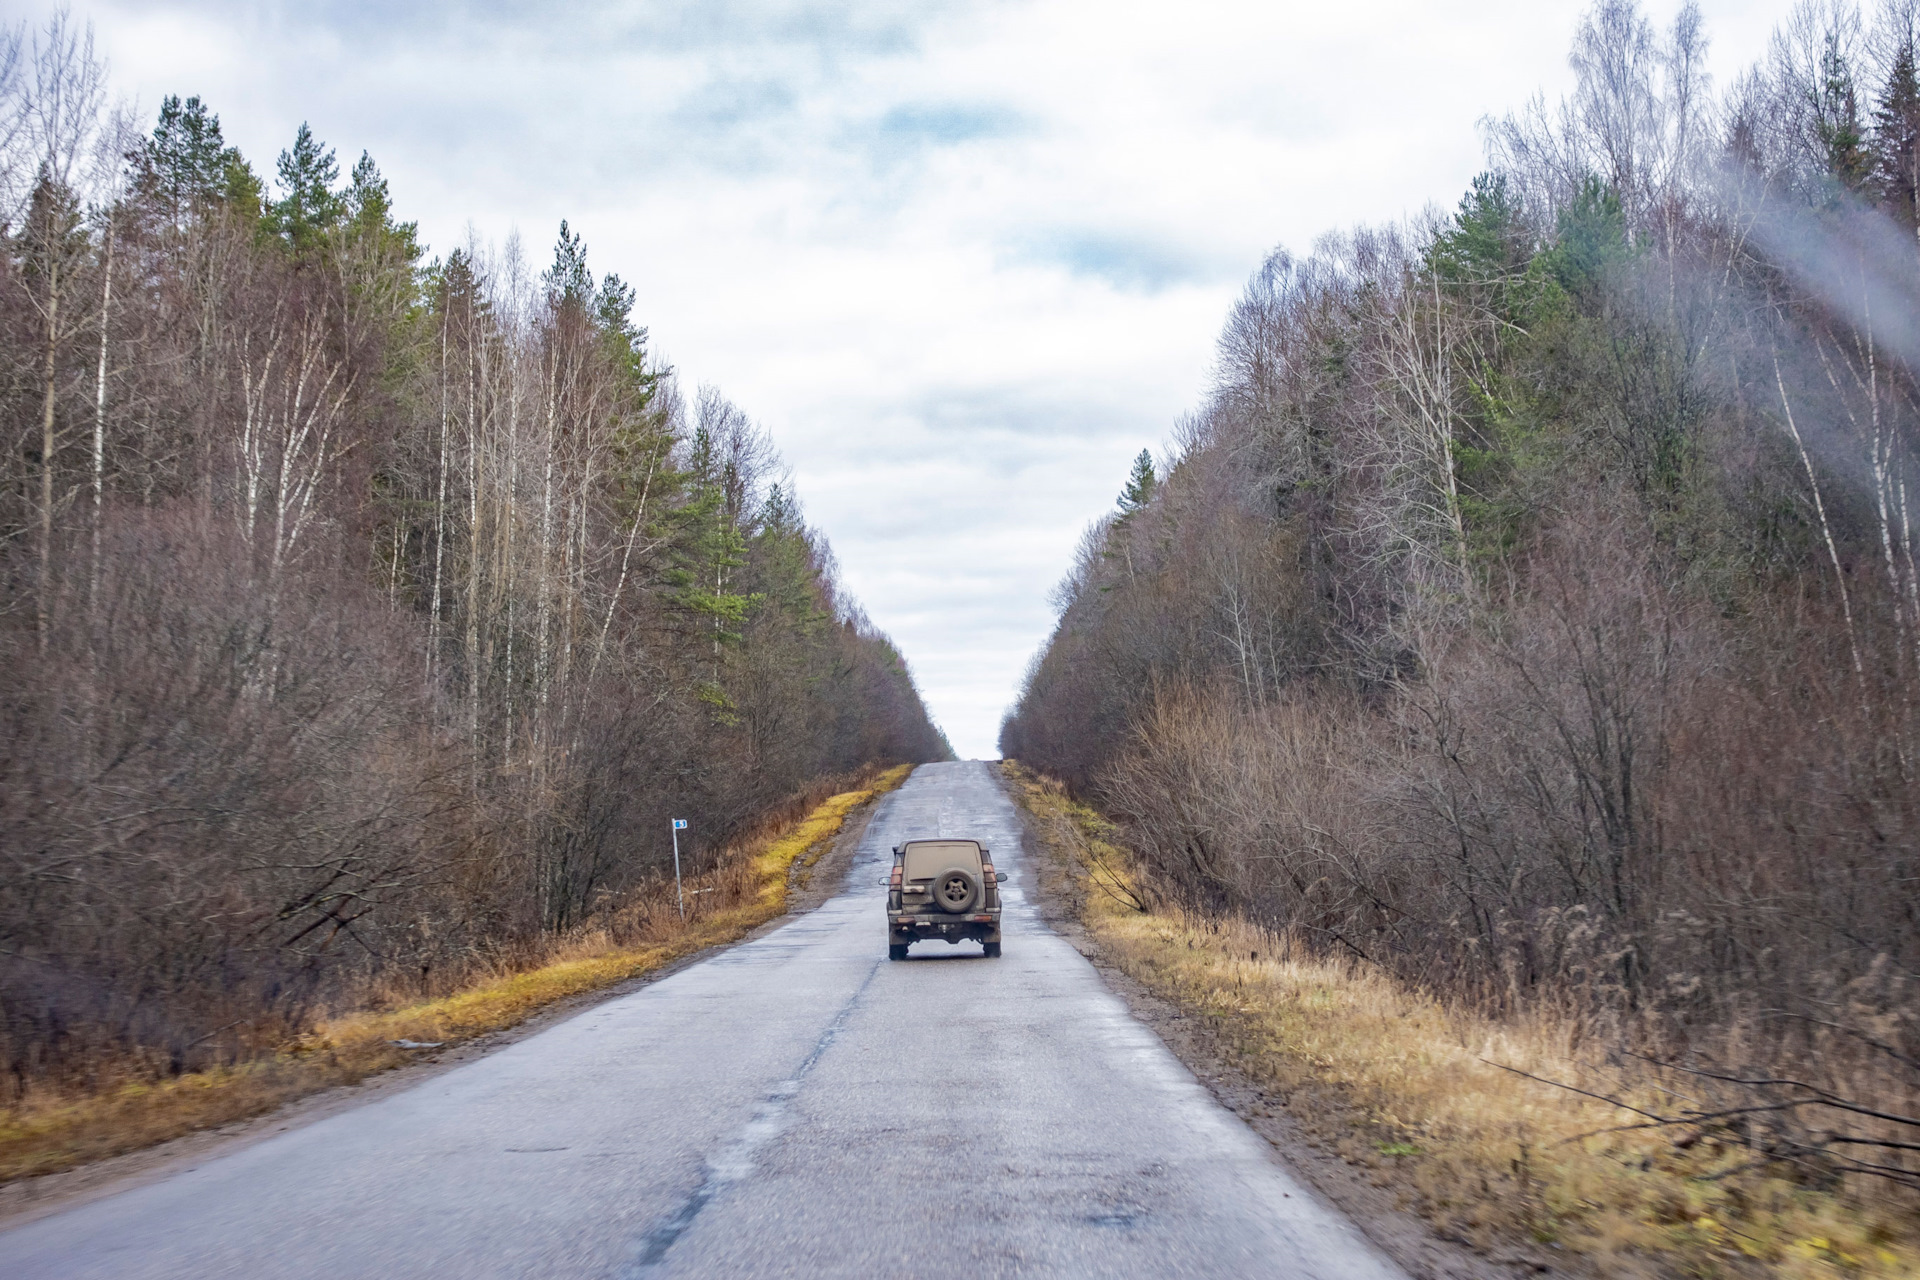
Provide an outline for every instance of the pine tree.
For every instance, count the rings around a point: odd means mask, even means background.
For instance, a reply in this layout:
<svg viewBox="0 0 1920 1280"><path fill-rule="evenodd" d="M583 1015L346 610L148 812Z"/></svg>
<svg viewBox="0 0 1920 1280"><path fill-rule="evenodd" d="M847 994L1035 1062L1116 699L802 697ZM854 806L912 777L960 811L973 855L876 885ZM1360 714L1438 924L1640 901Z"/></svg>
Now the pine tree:
<svg viewBox="0 0 1920 1280"><path fill-rule="evenodd" d="M351 172L348 187L341 198L342 211L347 225L355 235L377 234L383 237L400 239L417 244L417 222L397 223L392 219L392 203L388 183L369 154L364 151Z"/></svg>
<svg viewBox="0 0 1920 1280"><path fill-rule="evenodd" d="M178 220L195 208L220 200L225 192L229 150L224 143L219 118L198 98L165 97L152 136L139 144L132 158L137 186L146 198L160 202Z"/></svg>
<svg viewBox="0 0 1920 1280"><path fill-rule="evenodd" d="M332 188L340 173L333 149L326 148L313 137L308 123L301 123L292 149L280 152L277 165L280 186L284 194L271 211L275 231L296 251L305 252L317 247L338 224L345 210L344 203Z"/></svg>
<svg viewBox="0 0 1920 1280"><path fill-rule="evenodd" d="M1130 514L1143 508L1149 504L1157 486L1157 479L1150 451L1143 449L1135 459L1127 483L1119 497L1118 504L1123 513Z"/></svg>
<svg viewBox="0 0 1920 1280"><path fill-rule="evenodd" d="M347 189L338 197L341 239L361 264L359 285L379 288L399 299L412 293L415 267L424 251L419 242L416 223L394 221L388 184L369 155L364 152L352 171Z"/></svg>
<svg viewBox="0 0 1920 1280"><path fill-rule="evenodd" d="M162 219L180 225L224 203L245 218L259 219L262 210L263 186L237 148L225 145L220 120L200 98L171 95L164 99L153 133L136 145L128 157L133 184L142 201L160 213Z"/></svg>
<svg viewBox="0 0 1920 1280"><path fill-rule="evenodd" d="M1450 225L1437 234L1428 255L1430 267L1445 281L1484 280L1523 271L1529 254L1521 203L1505 173L1482 173L1473 179L1470 191L1463 197Z"/></svg>
<svg viewBox="0 0 1920 1280"><path fill-rule="evenodd" d="M394 221L388 184L369 155L364 152L353 168L348 186L336 199L339 220L332 234L340 251L337 260L343 281L364 306L363 316L388 324L398 323L420 303L418 264L423 254L415 223ZM394 355L393 372L397 374L404 363L404 343L393 343L389 349Z"/></svg>
<svg viewBox="0 0 1920 1280"><path fill-rule="evenodd" d="M236 148L228 148L224 156L221 196L227 206L238 216L252 219L264 229L271 230L268 224L265 184Z"/></svg>

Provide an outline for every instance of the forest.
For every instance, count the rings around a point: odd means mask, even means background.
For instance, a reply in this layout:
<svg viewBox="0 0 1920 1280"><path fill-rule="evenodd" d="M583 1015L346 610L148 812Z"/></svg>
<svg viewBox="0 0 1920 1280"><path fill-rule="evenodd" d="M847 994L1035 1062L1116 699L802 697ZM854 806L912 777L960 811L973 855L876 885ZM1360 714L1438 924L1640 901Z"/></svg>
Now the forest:
<svg viewBox="0 0 1920 1280"><path fill-rule="evenodd" d="M1920 1087L1920 568L1920 4L1805 0L1776 31L1759 63L1716 83L1697 6L1659 27L1634 0L1598 0L1576 27L1570 94L1482 122L1489 165L1452 210L1327 235L1306 253L1272 252L1225 317L1213 383L1160 458L1141 454L1114 510L1091 526L1057 594L1058 621L1002 728L1004 754L1056 775L1111 816L1146 870L1145 891L1215 918L1234 917L1501 1016L1564 1018L1589 1053L1686 1067L1698 1089L1740 1084L1717 1130L1830 1175L1866 1171L1915 1182Z"/></svg>
<svg viewBox="0 0 1920 1280"><path fill-rule="evenodd" d="M668 818L688 818L690 869L795 793L868 765L947 758L902 657L840 585L830 545L807 521L770 436L713 387L687 390L650 350L634 287L591 268L582 234L562 222L549 260L528 262L517 240L428 252L370 155L348 166L304 125L266 173L228 144L210 103L170 96L145 120L119 106L89 32L63 16L0 32L0 793L0 1040L11 1096L130 1058L164 1074L236 1061L374 982L416 991L588 921L671 871Z"/></svg>

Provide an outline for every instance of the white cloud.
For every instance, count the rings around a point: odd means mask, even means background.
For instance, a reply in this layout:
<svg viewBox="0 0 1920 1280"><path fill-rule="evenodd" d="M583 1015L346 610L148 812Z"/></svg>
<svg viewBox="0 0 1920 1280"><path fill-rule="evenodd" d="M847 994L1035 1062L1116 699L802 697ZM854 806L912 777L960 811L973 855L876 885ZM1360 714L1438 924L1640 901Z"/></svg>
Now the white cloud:
<svg viewBox="0 0 1920 1280"><path fill-rule="evenodd" d="M810 0L514 6L278 5L105 0L76 10L93 21L120 85L151 110L164 93L201 94L263 174L304 119L348 161L367 148L389 174L400 209L437 249L520 228L537 260L563 216L586 236L592 263L637 285L640 317L691 381L713 381L772 430L794 468L811 519L831 536L850 586L908 656L935 713L964 754L991 754L999 717L1052 618L1046 600L1084 524L1112 504L1133 453L1160 440L1205 389L1217 325L1244 277L1275 242L1301 247L1329 228L1451 204L1481 163L1475 120L1566 82L1564 50L1582 5L1566 0L1138 4L1076 0L941 5ZM1722 78L1753 57L1787 0L1720 0L1705 5Z"/></svg>

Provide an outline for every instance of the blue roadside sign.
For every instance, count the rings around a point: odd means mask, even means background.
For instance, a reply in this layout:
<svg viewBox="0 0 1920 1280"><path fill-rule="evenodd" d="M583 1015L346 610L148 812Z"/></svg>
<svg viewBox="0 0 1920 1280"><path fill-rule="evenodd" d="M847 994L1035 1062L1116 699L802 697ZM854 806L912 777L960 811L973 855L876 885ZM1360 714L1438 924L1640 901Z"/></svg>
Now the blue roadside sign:
<svg viewBox="0 0 1920 1280"><path fill-rule="evenodd" d="M672 829L677 830L688 829L688 824L687 820L679 819L674 819L672 822Z"/></svg>

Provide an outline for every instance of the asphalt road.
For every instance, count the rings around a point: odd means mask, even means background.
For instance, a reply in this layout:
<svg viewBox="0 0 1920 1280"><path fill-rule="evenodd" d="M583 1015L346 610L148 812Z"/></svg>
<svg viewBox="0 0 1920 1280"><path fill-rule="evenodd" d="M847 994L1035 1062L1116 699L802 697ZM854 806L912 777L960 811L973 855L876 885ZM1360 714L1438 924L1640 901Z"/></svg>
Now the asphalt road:
<svg viewBox="0 0 1920 1280"><path fill-rule="evenodd" d="M1347 1222L1308 1193L1105 988L1087 960L1046 929L1025 897L1018 820L984 764L927 765L885 801L867 831L846 893L784 927L410 1089L273 1137L175 1176L0 1234L0 1274L9 1277L653 1277L1261 1276L1367 1280L1401 1275ZM882 881L894 843L930 834L981 838L1006 872L1003 958L986 960L976 944L919 943L906 963L886 960Z"/></svg>

